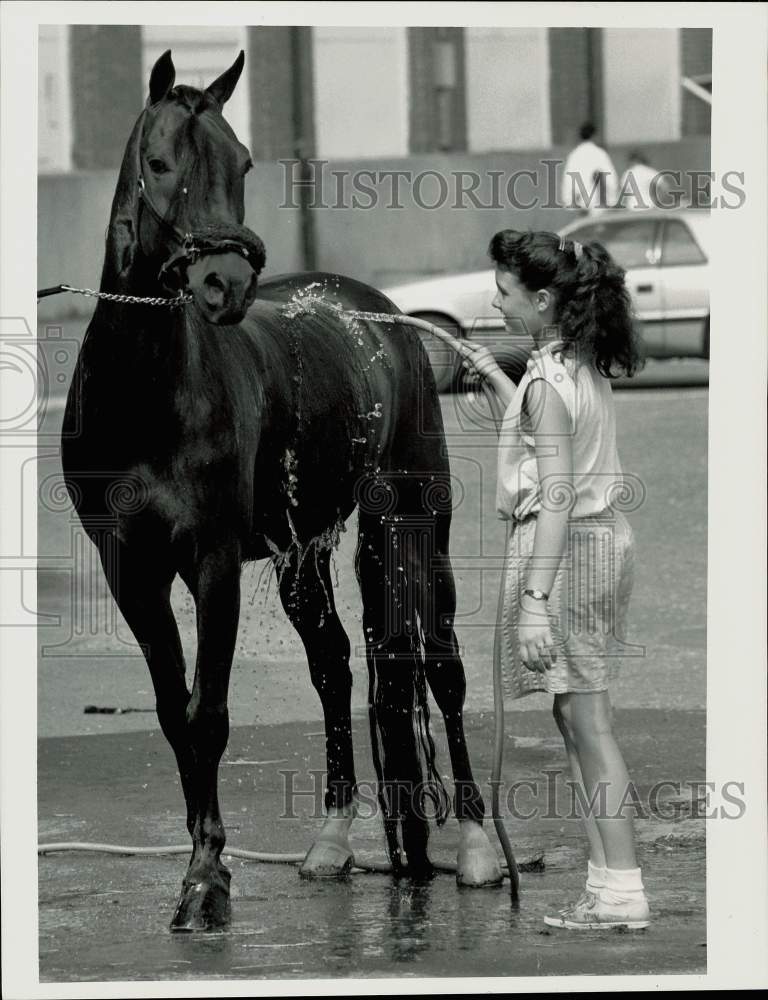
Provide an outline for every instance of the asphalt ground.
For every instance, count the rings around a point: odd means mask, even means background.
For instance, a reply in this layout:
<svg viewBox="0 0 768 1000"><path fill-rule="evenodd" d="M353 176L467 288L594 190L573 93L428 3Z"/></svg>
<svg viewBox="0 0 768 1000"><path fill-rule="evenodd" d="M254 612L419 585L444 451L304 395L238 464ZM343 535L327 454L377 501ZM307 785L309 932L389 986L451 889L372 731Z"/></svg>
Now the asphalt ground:
<svg viewBox="0 0 768 1000"><path fill-rule="evenodd" d="M582 894L587 852L562 773L564 755L548 712L508 713L504 801L505 822L519 862L543 858L543 872L522 874L520 909L512 908L508 888L459 890L450 874L419 884L378 874L354 873L348 882L306 882L293 866L224 859L232 872L232 927L223 934L176 935L167 931L186 866L185 856L119 857L109 855L55 854L38 859L40 978L45 982L160 980L202 980L680 974L706 972L705 869L704 819L693 818L692 784L704 778L704 714L700 711L619 709L616 725L645 817L637 819L638 852L654 921L646 932L571 932L547 929L541 918ZM173 758L159 731L145 731L92 737L47 738L40 741L38 794L41 839L165 845L185 842L184 818ZM263 851L304 852L320 826L321 785L311 775L324 770L323 735L316 722L235 727L221 768L220 793L229 846ZM381 820L369 810L353 826L351 842L357 861L385 860ZM489 775L492 720L487 712L469 714L467 731L477 775ZM456 861L458 823L452 819L431 837L430 853L434 861ZM365 720L358 716L354 726L359 780L373 781ZM654 808L653 787L669 778L682 783L679 794L668 788ZM447 762L447 748L438 737L439 760Z"/></svg>
<svg viewBox="0 0 768 1000"><path fill-rule="evenodd" d="M44 980L528 974L704 971L704 821L687 818L685 800L674 818L639 820L637 836L656 921L644 934L575 943L541 928L542 911L579 893L585 848L575 820L509 821L519 857L544 854L545 873L523 876L523 909L512 912L507 892L459 892L448 875L419 888L380 876L355 876L349 886L304 884L292 869L233 862L234 926L228 934L184 941L165 932L185 865L180 858L137 859L87 855L54 855L40 859L40 973ZM38 604L41 650L38 679L40 838L160 844L186 840L172 756L154 722L152 690L145 665L114 605L71 511L54 489L60 470L55 446L62 406L52 398L41 433ZM706 633L707 389L680 387L679 381L662 389L615 389L620 451L625 469L644 485L643 501L628 515L637 539L638 563L626 660L611 696L617 709L617 731L635 781L647 791L658 781L691 782L704 776ZM282 820L284 779L278 771L295 766L301 789L324 767L319 702L309 682L303 649L278 604L273 581L258 563L243 575L243 614L230 695L232 738L222 766L222 801L231 844L261 850L305 850L320 822L298 809L298 820ZM492 733L491 661L504 527L494 514L495 441L482 405L454 395L441 397L456 497L452 550L459 602L456 626L468 678L467 725L477 776L489 774ZM564 767L546 695L534 695L508 708L505 778L510 781ZM354 514L334 560L339 573L333 597L352 641L356 748L362 780L372 778L365 717L366 685L358 596L352 568ZM361 856L384 857L379 818L356 822L352 843ZM194 660L192 601L179 584L172 593L188 663ZM456 821L432 838L435 856L455 855ZM434 721L442 766L448 762L439 722ZM121 714L84 714L86 705L123 710Z"/></svg>

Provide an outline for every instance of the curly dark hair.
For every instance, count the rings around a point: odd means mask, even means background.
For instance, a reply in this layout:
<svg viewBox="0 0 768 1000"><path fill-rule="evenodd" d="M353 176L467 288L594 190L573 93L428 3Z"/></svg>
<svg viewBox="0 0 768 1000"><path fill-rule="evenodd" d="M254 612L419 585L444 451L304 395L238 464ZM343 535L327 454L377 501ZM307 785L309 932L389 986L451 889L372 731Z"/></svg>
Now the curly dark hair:
<svg viewBox="0 0 768 1000"><path fill-rule="evenodd" d="M525 288L533 292L547 287L556 295L555 318L563 342L572 345L577 354L590 358L601 375L608 378L634 374L643 366L638 337L634 327L630 297L626 287L624 270L615 263L605 248L597 240L581 245L567 238L561 251L561 237L551 232L523 232L503 229L492 238L488 253L497 266L514 274Z"/></svg>

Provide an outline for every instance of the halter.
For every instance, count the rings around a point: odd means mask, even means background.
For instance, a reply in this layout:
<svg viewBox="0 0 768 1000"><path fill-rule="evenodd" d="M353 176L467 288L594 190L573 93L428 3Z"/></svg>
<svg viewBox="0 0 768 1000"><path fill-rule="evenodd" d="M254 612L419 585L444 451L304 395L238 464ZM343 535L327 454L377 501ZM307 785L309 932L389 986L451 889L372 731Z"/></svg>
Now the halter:
<svg viewBox="0 0 768 1000"><path fill-rule="evenodd" d="M163 284L169 285L168 279L176 272L181 276L189 266L202 257L217 254L236 253L243 257L258 274L263 266L265 254L262 241L246 227L232 223L217 223L206 226L199 230L183 232L160 212L150 194L143 174L142 163L142 144L148 111L151 106L148 101L142 116L136 151L138 196L137 237L140 230L140 213L142 205L146 206L157 225L166 232L178 247L162 264L158 276ZM186 197L188 188L184 186L181 193Z"/></svg>

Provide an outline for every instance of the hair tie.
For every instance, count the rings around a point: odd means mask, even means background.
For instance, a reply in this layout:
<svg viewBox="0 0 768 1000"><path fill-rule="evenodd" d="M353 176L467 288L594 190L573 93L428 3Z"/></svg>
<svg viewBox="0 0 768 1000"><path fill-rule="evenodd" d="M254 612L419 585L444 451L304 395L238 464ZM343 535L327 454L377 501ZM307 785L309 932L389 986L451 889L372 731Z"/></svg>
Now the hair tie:
<svg viewBox="0 0 768 1000"><path fill-rule="evenodd" d="M582 256L583 248L582 244L576 241L573 241L573 251L576 261ZM566 246L567 238L565 235L561 235L559 242L558 249L561 252L566 252Z"/></svg>

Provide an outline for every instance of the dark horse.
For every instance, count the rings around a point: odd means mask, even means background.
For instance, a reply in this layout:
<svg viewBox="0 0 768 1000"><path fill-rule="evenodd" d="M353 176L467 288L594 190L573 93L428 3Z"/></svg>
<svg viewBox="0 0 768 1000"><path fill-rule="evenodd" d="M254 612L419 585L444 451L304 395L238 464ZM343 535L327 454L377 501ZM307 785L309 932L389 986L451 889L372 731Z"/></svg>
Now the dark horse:
<svg viewBox="0 0 768 1000"><path fill-rule="evenodd" d="M349 643L335 610L328 562L346 518L359 505L356 569L362 593L372 740L390 858L397 874L423 875L430 871L426 798L445 808L429 730L427 682L445 719L455 785L454 808L460 823L459 882L473 886L501 881L499 863L482 827L484 805L471 771L462 722L465 681L453 628L455 593L448 553L451 500L440 408L428 362L416 332L406 326L349 320L342 308L394 313L392 302L370 287L336 275L295 275L256 285L265 255L260 239L244 226L244 177L251 159L220 113L240 77L244 56L204 91L174 85L175 69L168 51L152 69L149 98L126 148L110 218L101 290L116 297L100 299L84 339L66 409L62 447L65 480L80 519L98 550L113 596L145 655L154 685L159 723L177 758L193 851L171 927L178 930L222 926L229 919L229 873L219 859L226 840L217 797L218 766L228 738L227 693L239 619L241 567L245 561L270 558L276 563L282 604L302 640L324 713L327 757L326 819L301 868L303 875L343 875L353 862L347 835L355 812L355 777L351 737ZM196 602L197 656L191 693L170 600L171 584L178 573ZM169 285L181 296L171 307Z"/></svg>

